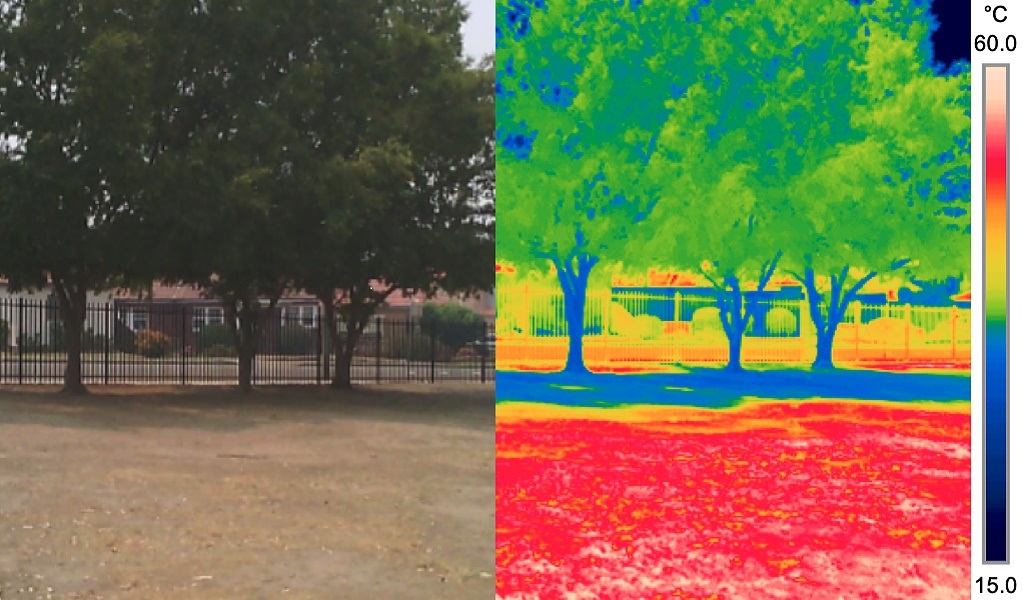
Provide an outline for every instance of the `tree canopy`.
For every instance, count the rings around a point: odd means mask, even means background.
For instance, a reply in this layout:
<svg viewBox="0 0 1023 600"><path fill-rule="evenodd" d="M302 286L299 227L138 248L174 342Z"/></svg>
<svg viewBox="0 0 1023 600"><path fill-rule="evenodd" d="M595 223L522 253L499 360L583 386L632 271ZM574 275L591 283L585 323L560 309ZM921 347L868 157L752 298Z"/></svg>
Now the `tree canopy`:
<svg viewBox="0 0 1023 600"><path fill-rule="evenodd" d="M84 4L0 2L0 136L13 141L0 157L1 272L17 287L55 286L71 339L79 339L87 291L117 284L146 286L155 279L196 284L223 303L240 357L239 384L249 386L257 336L277 300L289 289L313 290L333 307L337 296L367 298L372 310L384 300L369 284L383 281L389 290L490 289L493 279L493 71L462 60L460 27L467 15L456 0L341 0L283 3L266 0L216 0L205 2L100 0ZM66 387L82 391L78 349L70 347Z"/></svg>

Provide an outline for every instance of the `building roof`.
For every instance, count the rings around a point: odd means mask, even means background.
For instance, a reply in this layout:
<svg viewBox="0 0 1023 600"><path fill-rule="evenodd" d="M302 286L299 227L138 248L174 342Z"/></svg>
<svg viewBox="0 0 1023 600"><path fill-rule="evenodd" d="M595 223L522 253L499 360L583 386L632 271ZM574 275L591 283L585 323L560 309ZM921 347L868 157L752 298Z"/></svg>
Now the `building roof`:
<svg viewBox="0 0 1023 600"><path fill-rule="evenodd" d="M495 313L494 303L489 295L473 298L463 299L440 292L432 299L422 292L410 295L398 289L389 295L386 301L389 306L395 308L409 308L431 302L445 303L456 302L485 315ZM193 285L183 284L154 283L152 289L152 301L177 302L202 301L210 300L203 290ZM117 290L113 295L114 299L131 300L149 300L148 290ZM299 301L317 301L316 296L300 291L289 291L282 296L282 300ZM374 286L384 286L382 282L374 282Z"/></svg>

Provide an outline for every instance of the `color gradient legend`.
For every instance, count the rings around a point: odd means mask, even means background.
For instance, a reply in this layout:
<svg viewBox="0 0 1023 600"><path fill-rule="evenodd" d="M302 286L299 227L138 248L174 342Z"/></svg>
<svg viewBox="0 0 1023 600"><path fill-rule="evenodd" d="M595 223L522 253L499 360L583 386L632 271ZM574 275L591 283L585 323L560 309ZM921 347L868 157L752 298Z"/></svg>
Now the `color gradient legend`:
<svg viewBox="0 0 1023 600"><path fill-rule="evenodd" d="M1008 242L1007 238L1008 92L1008 65L983 65L984 104L984 198L985 206L984 249L985 286L984 303L984 395L983 408L984 430L984 488L983 563L1008 563L1008 447L1008 335Z"/></svg>

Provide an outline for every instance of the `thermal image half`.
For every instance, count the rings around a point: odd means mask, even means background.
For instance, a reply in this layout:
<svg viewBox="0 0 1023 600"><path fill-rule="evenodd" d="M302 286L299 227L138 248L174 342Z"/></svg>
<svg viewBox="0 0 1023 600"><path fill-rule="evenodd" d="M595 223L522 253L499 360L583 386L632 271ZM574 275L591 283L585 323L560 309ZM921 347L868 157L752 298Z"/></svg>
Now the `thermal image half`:
<svg viewBox="0 0 1023 600"><path fill-rule="evenodd" d="M955 57L934 42L942 22L970 16L939 14L930 0L742 0L498 0L497 5L497 595L501 600L615 598L969 598L970 589L970 359L971 345L970 208L970 70L967 56Z"/></svg>

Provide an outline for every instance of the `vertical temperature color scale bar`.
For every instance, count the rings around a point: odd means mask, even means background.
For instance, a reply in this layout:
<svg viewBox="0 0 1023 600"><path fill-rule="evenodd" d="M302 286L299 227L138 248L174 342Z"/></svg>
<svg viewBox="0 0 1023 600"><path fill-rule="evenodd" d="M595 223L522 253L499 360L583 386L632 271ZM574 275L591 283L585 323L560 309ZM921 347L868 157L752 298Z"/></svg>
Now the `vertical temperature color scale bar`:
<svg viewBox="0 0 1023 600"><path fill-rule="evenodd" d="M1007 451L1008 425L1007 376L1008 356L1007 317L1008 295L1007 199L1008 123L1008 65L984 65L984 170L985 224L984 230L985 306L984 405L984 520L983 561L988 564L1008 562L1008 474Z"/></svg>

